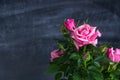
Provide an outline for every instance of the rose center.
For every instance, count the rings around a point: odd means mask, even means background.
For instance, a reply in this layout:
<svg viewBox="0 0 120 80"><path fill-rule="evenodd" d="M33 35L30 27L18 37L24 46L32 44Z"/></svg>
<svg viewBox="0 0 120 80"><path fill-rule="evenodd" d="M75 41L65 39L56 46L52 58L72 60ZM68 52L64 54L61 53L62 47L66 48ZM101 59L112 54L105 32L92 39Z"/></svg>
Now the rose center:
<svg viewBox="0 0 120 80"><path fill-rule="evenodd" d="M85 29L84 28L81 32L82 35L88 35L89 31Z"/></svg>

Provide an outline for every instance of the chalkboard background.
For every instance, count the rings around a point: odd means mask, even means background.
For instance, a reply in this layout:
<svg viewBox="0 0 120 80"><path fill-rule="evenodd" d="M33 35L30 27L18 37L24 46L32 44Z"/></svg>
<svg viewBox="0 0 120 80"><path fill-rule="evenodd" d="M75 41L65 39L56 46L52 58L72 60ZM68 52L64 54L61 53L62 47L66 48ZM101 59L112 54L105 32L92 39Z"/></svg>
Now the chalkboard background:
<svg viewBox="0 0 120 80"><path fill-rule="evenodd" d="M50 52L55 49L57 49L56 41L63 38L59 30L60 26L66 18L73 18L77 21L79 20L81 24L82 24L84 20L89 19L89 24L93 26L97 26L100 31L102 32L103 36L99 40L99 44L105 43L109 43L113 45L115 47L120 47L120 1L118 0L0 0L0 80L53 80L53 75L48 75L44 74L44 72L48 66L49 61L50 57Z"/></svg>

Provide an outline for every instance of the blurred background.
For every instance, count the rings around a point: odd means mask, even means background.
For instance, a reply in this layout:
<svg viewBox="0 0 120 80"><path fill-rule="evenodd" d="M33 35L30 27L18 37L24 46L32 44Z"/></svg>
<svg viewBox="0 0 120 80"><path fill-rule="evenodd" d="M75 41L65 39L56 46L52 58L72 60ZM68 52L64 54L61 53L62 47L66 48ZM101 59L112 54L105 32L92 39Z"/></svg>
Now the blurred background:
<svg viewBox="0 0 120 80"><path fill-rule="evenodd" d="M99 40L99 44L107 43L111 44L115 47L120 47L120 0L0 0L0 80L53 80L53 75L46 75L44 72L47 68L49 64L50 56L50 52L55 49L57 49L57 45L56 43L57 39L63 39L63 37L60 32L59 30L61 25L65 19L69 18L73 18L77 21L79 20L81 25L82 24L84 20L89 19L89 24L93 26L97 26L100 31L101 31L103 35Z"/></svg>

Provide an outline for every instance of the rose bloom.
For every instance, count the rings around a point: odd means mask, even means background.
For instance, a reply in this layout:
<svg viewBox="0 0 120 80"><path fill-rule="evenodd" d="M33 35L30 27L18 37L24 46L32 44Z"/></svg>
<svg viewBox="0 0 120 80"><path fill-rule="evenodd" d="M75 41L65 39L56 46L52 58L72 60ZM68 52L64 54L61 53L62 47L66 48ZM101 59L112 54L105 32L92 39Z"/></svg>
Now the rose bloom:
<svg viewBox="0 0 120 80"><path fill-rule="evenodd" d="M68 20L64 22L64 24L67 30L71 31L75 31L74 30L76 27L76 23L75 25L74 19L66 19Z"/></svg>
<svg viewBox="0 0 120 80"><path fill-rule="evenodd" d="M61 57L59 56L63 54L63 50L60 50L58 49L51 52L51 59L50 59L52 63L54 61L52 60L59 57Z"/></svg>
<svg viewBox="0 0 120 80"><path fill-rule="evenodd" d="M81 47L85 45L90 44L96 45L98 41L96 38L99 36L100 38L101 36L101 34L98 29L96 32L96 27L93 27L88 24L84 24L82 25L77 28L72 32L71 31L71 36L74 40L74 43L78 51L80 46Z"/></svg>
<svg viewBox="0 0 120 80"><path fill-rule="evenodd" d="M120 62L120 49L116 48L114 51L113 48L108 48L107 51L107 55L110 60L114 62Z"/></svg>

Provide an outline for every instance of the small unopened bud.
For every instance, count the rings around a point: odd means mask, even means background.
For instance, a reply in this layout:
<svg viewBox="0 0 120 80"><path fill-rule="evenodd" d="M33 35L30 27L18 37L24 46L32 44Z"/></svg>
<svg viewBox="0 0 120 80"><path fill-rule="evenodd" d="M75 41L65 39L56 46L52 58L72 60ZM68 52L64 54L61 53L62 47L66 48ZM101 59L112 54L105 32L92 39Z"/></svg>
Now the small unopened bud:
<svg viewBox="0 0 120 80"><path fill-rule="evenodd" d="M89 61L90 59L91 58L89 53L88 52L84 54L82 55L84 56L82 56L85 61Z"/></svg>

